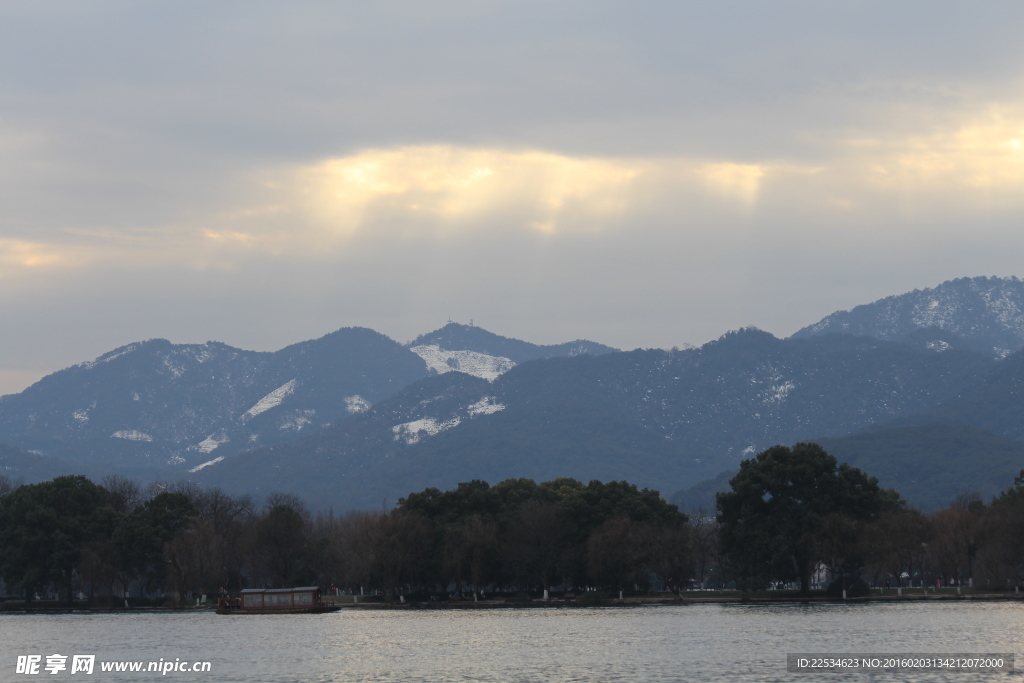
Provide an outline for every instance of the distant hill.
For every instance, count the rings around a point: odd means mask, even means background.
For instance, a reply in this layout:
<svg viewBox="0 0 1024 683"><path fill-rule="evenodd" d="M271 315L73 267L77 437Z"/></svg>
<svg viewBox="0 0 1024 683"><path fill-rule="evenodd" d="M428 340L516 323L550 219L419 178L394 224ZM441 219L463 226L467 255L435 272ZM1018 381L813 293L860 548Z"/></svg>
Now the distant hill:
<svg viewBox="0 0 1024 683"><path fill-rule="evenodd" d="M476 477L494 481L511 476L625 479L669 493L732 467L763 448L823 434L835 436L934 406L977 380L996 363L982 354L966 351L933 352L904 345L842 335L783 341L757 329L733 332L700 348L681 351L648 350L536 360L516 366L490 382L452 373L423 380L365 412L297 441L230 457L196 474L201 481L262 491L289 486L319 504L340 507L373 507L425 486L447 487Z"/></svg>
<svg viewBox="0 0 1024 683"><path fill-rule="evenodd" d="M508 477L626 479L670 494L735 469L740 461L772 445L807 440L852 438L868 429L909 430L890 436L927 442L924 424L985 433L990 452L1004 454L990 463L995 480L978 479L977 488L988 491L1015 461L1008 440L1024 437L1024 355L975 351L971 328L912 327L897 341L834 332L779 339L755 328L739 329L697 349L619 351L585 340L543 347L453 322L404 346L366 328L348 328L271 353L246 351L222 344L176 345L162 339L135 343L47 377L20 394L0 398L0 440L21 450L7 458L8 472L107 474L115 470L144 480L184 478L257 494L278 490L296 492L318 507L373 508L430 485L445 488L476 477L495 482ZM872 464L883 443L859 435L846 456ZM901 450L881 457L878 476L889 466L899 482ZM930 477L927 484L944 495L954 481ZM712 490L721 480L683 497L713 500ZM969 444L946 433L948 444Z"/></svg>
<svg viewBox="0 0 1024 683"><path fill-rule="evenodd" d="M364 411L418 380L451 370L491 380L528 358L612 351L609 347L586 341L550 346L540 346L495 335L479 328L451 324L419 339L429 342L411 349L367 328L343 328L318 339L297 343L275 352L252 352L220 343L176 344L160 339L128 344L91 361L51 374L19 394L0 397L0 439L23 449L90 471L130 471L144 477L165 477L203 468L225 456L263 445L282 443ZM498 351L510 353L516 360L492 355Z"/></svg>
<svg viewBox="0 0 1024 683"><path fill-rule="evenodd" d="M546 358L582 355L599 355L613 352L618 350L586 339L555 345L539 345L498 335L477 327L448 322L444 327L419 337L408 345L411 351L422 357L432 371L440 374L456 370L485 379L492 380L516 365L531 360Z"/></svg>
<svg viewBox="0 0 1024 683"><path fill-rule="evenodd" d="M77 467L72 463L32 453L28 453L9 445L0 443L0 475L4 475L15 481L25 483L35 483L65 474L85 474L85 468Z"/></svg>
<svg viewBox="0 0 1024 683"><path fill-rule="evenodd" d="M965 425L947 424L927 424L915 426L866 431L841 438L818 440L823 447L838 458L877 477L883 486L897 489L912 504L925 509L936 509L949 504L958 494L976 492L987 500L1011 484L1024 467L1024 442L1007 438Z"/></svg>
<svg viewBox="0 0 1024 683"><path fill-rule="evenodd" d="M836 332L867 336L890 341L905 341L938 351L950 348L967 348L985 352L1000 357L1024 348L1024 282L1017 278L975 277L947 281L936 287L889 297L845 311L838 311L798 331L792 337L801 338Z"/></svg>
<svg viewBox="0 0 1024 683"><path fill-rule="evenodd" d="M926 423L908 426L869 429L843 437L810 439L819 443L841 462L846 462L878 478L882 486L898 490L911 505L928 511L944 507L960 494L978 492L986 501L1012 484L1014 479L1024 468L1024 441L1011 439L966 425ZM716 493L729 490L729 480L737 473L735 468L672 495L671 501L685 510L714 510Z"/></svg>
<svg viewBox="0 0 1024 683"><path fill-rule="evenodd" d="M927 416L930 421L941 421L968 425L1013 439L1024 439L1024 351L1019 351L1006 358L994 366L977 381L941 404Z"/></svg>
<svg viewBox="0 0 1024 683"><path fill-rule="evenodd" d="M0 438L24 449L72 461L122 467L146 465L159 470L189 468L225 454L263 443L276 443L363 409L429 373L422 360L395 341L366 328L345 328L317 339L292 345L274 353L247 351L212 341L202 345L176 344L157 339L121 347L94 360L49 375L21 393L0 397Z"/></svg>

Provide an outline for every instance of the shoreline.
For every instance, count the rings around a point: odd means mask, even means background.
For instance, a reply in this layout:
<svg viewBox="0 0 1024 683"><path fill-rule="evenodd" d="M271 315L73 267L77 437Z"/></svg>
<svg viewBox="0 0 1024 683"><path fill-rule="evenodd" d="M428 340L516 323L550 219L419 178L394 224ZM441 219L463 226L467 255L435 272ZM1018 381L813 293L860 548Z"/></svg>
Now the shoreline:
<svg viewBox="0 0 1024 683"><path fill-rule="evenodd" d="M663 606L685 606L707 604L762 605L828 604L839 605L845 604L947 602L1024 602L1024 594L1008 593L934 594L913 593L902 595L875 595L843 599L817 595L808 596L788 595L776 597L762 594L666 597L640 596L602 599L579 604L575 599L555 598L544 600L421 601L403 603L378 601L357 603L332 600L326 601L337 610L456 610L621 608ZM0 614L121 614L144 613L212 613L216 611L215 603L198 607L144 606L133 607L113 606L66 606L48 605L25 609L23 605L9 607L0 602Z"/></svg>

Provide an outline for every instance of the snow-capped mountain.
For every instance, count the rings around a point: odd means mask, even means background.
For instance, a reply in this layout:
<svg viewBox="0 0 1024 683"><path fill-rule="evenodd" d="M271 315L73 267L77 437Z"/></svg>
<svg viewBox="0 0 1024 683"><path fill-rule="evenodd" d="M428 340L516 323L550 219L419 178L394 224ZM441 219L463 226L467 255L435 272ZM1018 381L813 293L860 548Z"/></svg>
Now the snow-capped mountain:
<svg viewBox="0 0 1024 683"><path fill-rule="evenodd" d="M1003 357L1024 347L1024 281L1017 278L975 277L947 281L936 287L889 297L845 311L836 312L794 334L797 338L836 332L867 336L892 341L907 341L938 351L958 346L986 352L998 357Z"/></svg>
<svg viewBox="0 0 1024 683"><path fill-rule="evenodd" d="M367 328L344 328L316 340L301 342L272 353L248 351L219 343L175 344L159 339L125 345L91 361L51 374L19 394L0 397L0 441L49 457L124 471L203 471L233 453L264 445L280 443L368 410L373 404L392 395L418 379L449 372L492 380L525 359L609 348L587 341L545 348L496 335L477 328L451 324L404 346ZM407 438L439 428L426 423L407 427ZM494 349L510 349L516 360L488 352Z"/></svg>
<svg viewBox="0 0 1024 683"><path fill-rule="evenodd" d="M783 341L753 328L729 334L698 349L678 351L649 350L538 360L514 367L492 381L454 372L424 379L357 416L291 442L230 457L197 473L199 481L254 491L299 490L315 504L371 508L428 486L448 487L473 478L495 481L509 477L625 479L669 493L731 467L769 446L817 436L838 435L933 407L975 382L998 363L979 352L953 350L940 354L903 344L839 335Z"/></svg>
<svg viewBox="0 0 1024 683"><path fill-rule="evenodd" d="M346 328L312 341L303 342L272 353L246 351L215 342L203 344L172 344L165 340L152 340L124 346L88 362L54 373L19 394L0 397L0 441L65 459L125 465L142 461L161 468L196 467L222 454L288 439L364 409L429 373L421 359L393 340L366 328Z"/></svg>

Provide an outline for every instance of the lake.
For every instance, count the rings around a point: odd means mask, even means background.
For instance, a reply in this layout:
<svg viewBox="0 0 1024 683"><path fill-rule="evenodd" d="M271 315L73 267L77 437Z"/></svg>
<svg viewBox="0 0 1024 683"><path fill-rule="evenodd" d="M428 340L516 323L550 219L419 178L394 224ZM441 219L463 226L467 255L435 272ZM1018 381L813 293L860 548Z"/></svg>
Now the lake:
<svg viewBox="0 0 1024 683"><path fill-rule="evenodd" d="M171 672L160 679L188 681L632 681L812 681L824 679L952 681L1023 679L1024 661L1012 675L939 672L888 674L786 673L786 652L859 653L1024 653L1024 605L1016 602L909 604L806 605L725 605L479 610L350 610L320 615L220 616L210 613L164 613L32 615L0 615L1 680L154 680L154 674L100 672L102 661L210 661L210 673ZM51 655L96 654L95 675L87 677L65 671L31 677L15 674L17 654Z"/></svg>

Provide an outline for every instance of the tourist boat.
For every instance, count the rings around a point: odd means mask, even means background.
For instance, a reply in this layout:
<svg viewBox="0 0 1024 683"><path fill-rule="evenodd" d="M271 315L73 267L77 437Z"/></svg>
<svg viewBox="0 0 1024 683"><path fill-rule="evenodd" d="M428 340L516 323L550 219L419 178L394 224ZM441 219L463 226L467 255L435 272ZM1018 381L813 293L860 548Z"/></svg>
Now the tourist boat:
<svg viewBox="0 0 1024 683"><path fill-rule="evenodd" d="M218 600L217 614L283 614L322 613L339 609L338 605L329 604L323 601L319 586L275 589L243 589L238 598L222 598Z"/></svg>

